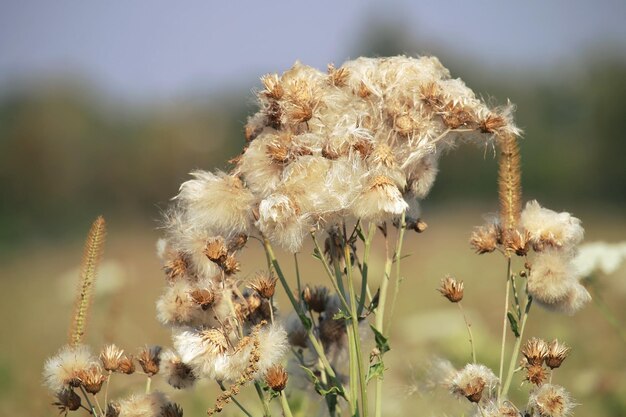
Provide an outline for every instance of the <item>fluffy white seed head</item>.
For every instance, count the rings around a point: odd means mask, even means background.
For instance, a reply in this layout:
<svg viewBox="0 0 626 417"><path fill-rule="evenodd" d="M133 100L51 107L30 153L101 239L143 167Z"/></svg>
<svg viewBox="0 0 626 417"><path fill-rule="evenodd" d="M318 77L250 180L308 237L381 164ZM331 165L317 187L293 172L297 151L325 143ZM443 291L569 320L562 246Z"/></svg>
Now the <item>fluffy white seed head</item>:
<svg viewBox="0 0 626 417"><path fill-rule="evenodd" d="M584 230L579 219L566 212L558 213L549 209L540 206L536 200L532 200L527 203L521 214L521 224L524 229L530 233L532 239L536 242L554 242L553 245L567 249L575 246L582 241L584 234Z"/></svg>
<svg viewBox="0 0 626 417"><path fill-rule="evenodd" d="M92 354L88 346L80 344L75 346L66 345L62 347L56 355L48 359L45 363L43 373L44 384L53 392L58 393L63 389L76 382L79 373L88 371L93 366L99 366L97 360Z"/></svg>

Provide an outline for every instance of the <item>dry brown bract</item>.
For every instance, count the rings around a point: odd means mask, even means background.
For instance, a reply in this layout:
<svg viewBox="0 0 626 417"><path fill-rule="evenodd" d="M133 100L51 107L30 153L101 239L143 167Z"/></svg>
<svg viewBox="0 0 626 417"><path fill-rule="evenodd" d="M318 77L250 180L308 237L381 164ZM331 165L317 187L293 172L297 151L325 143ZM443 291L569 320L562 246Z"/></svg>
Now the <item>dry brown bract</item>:
<svg viewBox="0 0 626 417"><path fill-rule="evenodd" d="M443 296L453 303L457 303L463 299L464 291L464 285L462 281L457 281L449 276L441 281L441 286L438 290Z"/></svg>

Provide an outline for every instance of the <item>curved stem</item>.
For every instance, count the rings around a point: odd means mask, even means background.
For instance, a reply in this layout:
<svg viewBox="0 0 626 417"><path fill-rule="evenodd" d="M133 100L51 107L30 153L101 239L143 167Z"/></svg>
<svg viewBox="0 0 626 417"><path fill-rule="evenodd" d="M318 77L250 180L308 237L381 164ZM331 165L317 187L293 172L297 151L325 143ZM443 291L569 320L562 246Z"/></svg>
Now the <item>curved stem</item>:
<svg viewBox="0 0 626 417"><path fill-rule="evenodd" d="M97 416L98 415L95 408L89 399L87 393L82 385L79 385L80 389L90 409L93 416Z"/></svg>
<svg viewBox="0 0 626 417"><path fill-rule="evenodd" d="M471 348L472 360L473 363L476 363L476 355L472 332L471 329L471 324L470 324L462 307L461 302L459 302L455 304L457 304L460 310L466 325L468 332L469 336L469 340Z"/></svg>

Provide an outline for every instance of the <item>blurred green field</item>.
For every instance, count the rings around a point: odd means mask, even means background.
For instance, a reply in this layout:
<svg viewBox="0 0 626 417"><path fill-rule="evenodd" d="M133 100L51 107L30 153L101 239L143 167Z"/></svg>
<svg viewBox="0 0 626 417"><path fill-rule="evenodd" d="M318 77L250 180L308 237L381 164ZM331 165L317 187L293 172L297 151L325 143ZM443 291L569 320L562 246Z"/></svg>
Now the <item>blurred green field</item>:
<svg viewBox="0 0 626 417"><path fill-rule="evenodd" d="M500 255L474 255L466 243L472 227L481 223L483 213L494 210L495 206L466 203L449 206L425 206L424 218L430 226L422 235L410 234L406 244L407 257L403 261L404 281L393 323L390 351L386 357L385 415L430 415L461 415L466 405L449 399L445 393L425 394L417 390L428 361L434 357L447 357L460 368L470 356L465 330L459 311L435 291L441 278L448 273L466 282L464 305L473 324L479 361L497 369L504 283L505 262ZM82 239L74 238L50 244L33 244L15 251L0 262L0 329L3 339L0 355L0 415L55 415L51 397L41 385L41 371L44 360L66 342L78 266L82 253ZM132 352L145 343L169 345L169 331L158 324L155 317L155 302L165 281L154 248L159 234L154 222L147 219L128 222L110 221L104 259L98 280L99 286L91 312L86 341L97 350L103 343L113 341ZM592 302L573 318L533 309L526 334L551 339L557 337L574 348L572 354L555 374L554 382L565 385L579 404L575 415L605 417L626 415L626 345ZM625 239L626 220L617 209L580 206L568 208L582 219L586 230L586 241L605 240L611 242ZM183 405L187 416L203 415L216 396L215 385L201 385L188 392L176 392L157 378L154 383ZM604 301L625 325L626 268L622 267L614 276L599 278L596 284ZM241 277L245 278L266 264L257 242L251 240L242 263ZM305 248L300 257L306 282L325 283L324 273ZM141 375L125 376L115 375L112 386L113 397L128 389L141 392L144 382ZM260 410L248 387L240 396L252 410ZM373 269L380 272L383 259L373 256ZM239 416L235 407L230 404L223 416ZM282 290L278 298L279 306L289 306ZM314 409L320 401L314 394L307 397ZM289 257L283 257L285 270L292 271ZM298 386L298 378L293 375L290 386ZM85 233L90 223L84 223ZM303 399L292 397L298 403Z"/></svg>

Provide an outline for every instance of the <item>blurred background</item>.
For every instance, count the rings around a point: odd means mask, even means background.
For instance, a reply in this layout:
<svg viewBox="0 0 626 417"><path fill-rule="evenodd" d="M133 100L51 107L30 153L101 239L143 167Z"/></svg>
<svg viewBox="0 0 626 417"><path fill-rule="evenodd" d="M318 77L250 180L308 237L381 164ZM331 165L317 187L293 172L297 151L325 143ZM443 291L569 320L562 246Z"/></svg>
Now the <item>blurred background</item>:
<svg viewBox="0 0 626 417"><path fill-rule="evenodd" d="M246 2L170 2L149 0L93 2L27 0L0 3L0 312L3 341L0 350L0 414L53 415L52 400L40 385L41 363L65 342L83 240L93 218L103 213L110 229L87 339L97 348L105 341L114 341L131 350L146 343L168 343L168 333L154 319L154 303L164 281L154 249L162 210L192 169L228 169L226 160L236 155L244 145L243 126L248 115L256 111L253 94L263 73L286 71L296 60L321 69L361 56L433 55L484 98L494 103L517 103L517 123L525 130L522 146L524 195L558 211L567 210L583 220L588 241L626 241L626 135L623 125L626 94L626 3L620 0L504 3L496 0L438 2L325 0L307 4L284 1ZM496 210L496 160L481 149L464 146L444 157L435 187L423 206L428 232L409 237L406 288L399 306L388 366L389 415L402 415L419 404L427 415L442 415L451 410L443 398L423 395L416 388L426 362L435 355L449 356L461 367L467 353L462 319L433 291L447 272L466 282L467 308L475 326L484 361L495 366L497 362L504 260L474 256L466 243L472 227L481 223L483 214ZM537 311L527 334L563 340L575 348L558 381L566 386L579 404L577 415L626 416L626 343L620 336L626 322L626 271L623 267L610 276L600 276L592 282L595 301L573 319ZM188 408L185 415L202 415L215 397L198 388L193 395L171 394ZM263 264L260 253L244 261L243 270L251 272ZM306 278L318 282L321 271Z"/></svg>

